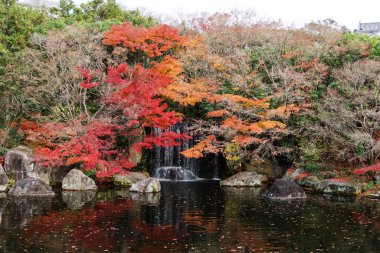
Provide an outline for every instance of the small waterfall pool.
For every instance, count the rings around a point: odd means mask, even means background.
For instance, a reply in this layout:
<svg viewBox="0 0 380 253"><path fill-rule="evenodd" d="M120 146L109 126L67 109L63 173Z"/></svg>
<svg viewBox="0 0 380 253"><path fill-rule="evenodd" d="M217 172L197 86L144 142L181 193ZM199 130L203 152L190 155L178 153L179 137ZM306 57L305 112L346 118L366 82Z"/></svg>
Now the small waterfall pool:
<svg viewBox="0 0 380 253"><path fill-rule="evenodd" d="M192 158L187 158L180 154L181 152L194 146L194 138L189 140L183 140L181 146L159 147L155 147L153 151L152 158L152 163L151 176L163 180L186 181L202 180L205 179L200 177L200 170L199 165L197 160ZM186 133L188 125L186 124L177 124L164 131L158 128L153 128L153 134L156 136L168 131L175 132L179 134ZM212 179L219 179L217 168L213 168L213 174Z"/></svg>

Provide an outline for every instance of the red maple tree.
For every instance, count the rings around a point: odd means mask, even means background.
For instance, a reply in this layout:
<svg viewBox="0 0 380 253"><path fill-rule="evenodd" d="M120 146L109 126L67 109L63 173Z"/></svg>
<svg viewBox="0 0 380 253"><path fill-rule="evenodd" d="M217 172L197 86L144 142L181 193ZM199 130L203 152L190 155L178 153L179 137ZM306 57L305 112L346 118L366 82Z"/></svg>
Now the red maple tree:
<svg viewBox="0 0 380 253"><path fill-rule="evenodd" d="M110 66L105 70L97 70L79 69L84 80L79 84L85 92L100 93L98 101L102 106L92 115L86 107L85 113L78 116L76 120L69 122L49 123L24 129L27 134L27 140L36 146L37 161L44 166L78 165L82 170L95 170L98 177L107 177L116 173L122 173L126 170L136 166L131 159L131 146L137 152L141 152L142 148L151 148L155 145L160 146L172 146L179 145L181 139L191 138L184 134L167 131L158 136L148 134L136 142L136 137L141 136L141 130L148 128L159 128L164 130L181 121L181 117L173 111L168 111L167 106L160 97L162 90L175 81L177 76L181 71L181 64L171 55L183 45L185 38L180 36L177 30L167 25L162 25L147 29L134 27L129 23L113 26L109 32L105 33L103 43L113 48L113 53L115 58L122 56L128 62ZM121 140L129 145L120 145ZM98 91L103 88L103 92Z"/></svg>

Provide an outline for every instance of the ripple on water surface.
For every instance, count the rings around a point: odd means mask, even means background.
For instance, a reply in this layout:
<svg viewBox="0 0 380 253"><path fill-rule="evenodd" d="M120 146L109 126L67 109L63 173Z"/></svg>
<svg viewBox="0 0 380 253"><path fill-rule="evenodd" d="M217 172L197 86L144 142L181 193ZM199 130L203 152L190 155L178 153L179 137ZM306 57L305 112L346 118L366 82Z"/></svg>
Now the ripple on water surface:
<svg viewBox="0 0 380 253"><path fill-rule="evenodd" d="M362 201L346 198L330 198L319 196L308 196L307 200L287 201L272 201L262 197L262 188L220 188L218 181L202 181L178 182L162 181L162 193L145 195L136 193L130 193L126 190L98 192L81 192L59 193L55 198L41 199L10 199L4 198L0 199L1 224L0 229L0 252L380 252L380 207L377 201Z"/></svg>

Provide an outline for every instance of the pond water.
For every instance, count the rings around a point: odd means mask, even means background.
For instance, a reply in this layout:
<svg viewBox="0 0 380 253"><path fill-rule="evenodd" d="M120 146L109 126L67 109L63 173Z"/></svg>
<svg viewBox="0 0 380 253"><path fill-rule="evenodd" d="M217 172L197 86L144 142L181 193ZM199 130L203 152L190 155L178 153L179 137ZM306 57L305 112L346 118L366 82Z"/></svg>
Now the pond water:
<svg viewBox="0 0 380 253"><path fill-rule="evenodd" d="M282 202L271 201L261 197L262 189L242 188L220 188L218 181L170 182L162 182L162 193L153 195L143 195L122 190L116 190L100 192L64 192L51 199L0 199L0 252L367 252L380 252L380 202L340 198L332 199L322 196L311 196L306 200Z"/></svg>

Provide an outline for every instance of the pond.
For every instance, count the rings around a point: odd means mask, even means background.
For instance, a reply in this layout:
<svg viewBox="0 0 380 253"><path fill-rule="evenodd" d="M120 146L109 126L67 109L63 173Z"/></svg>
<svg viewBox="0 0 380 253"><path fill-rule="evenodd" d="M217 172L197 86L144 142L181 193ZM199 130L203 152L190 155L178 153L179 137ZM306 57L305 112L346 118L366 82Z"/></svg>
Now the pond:
<svg viewBox="0 0 380 253"><path fill-rule="evenodd" d="M154 195L143 195L122 190L112 190L100 192L63 192L51 199L0 199L1 226L0 231L0 252L367 252L380 252L380 203L376 201L341 198L331 198L323 196L310 196L305 200L279 202L267 200L260 195L263 189L243 188L220 188L218 181L200 181L190 182L162 182L162 193Z"/></svg>

